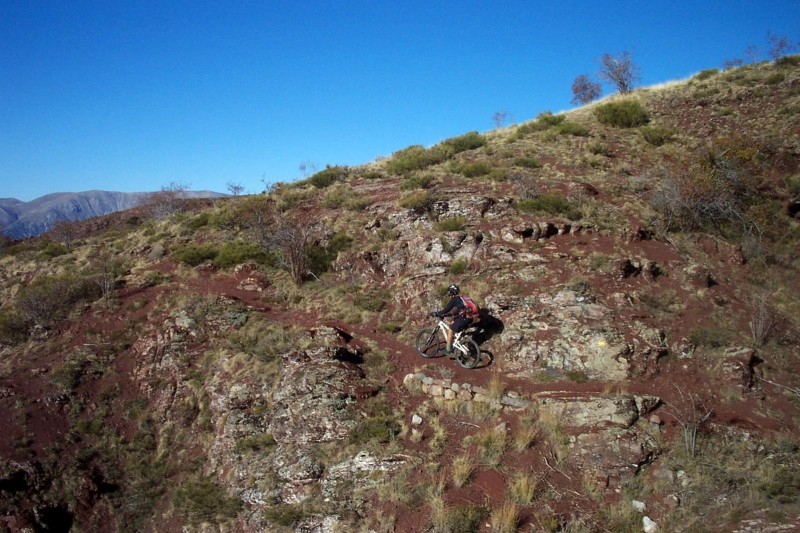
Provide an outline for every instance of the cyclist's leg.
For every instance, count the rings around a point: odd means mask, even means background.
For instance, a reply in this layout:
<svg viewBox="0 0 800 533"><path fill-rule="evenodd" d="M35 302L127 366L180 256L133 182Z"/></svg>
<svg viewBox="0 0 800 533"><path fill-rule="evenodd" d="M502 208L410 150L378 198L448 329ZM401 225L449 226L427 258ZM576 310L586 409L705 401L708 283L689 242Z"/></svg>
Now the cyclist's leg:
<svg viewBox="0 0 800 533"><path fill-rule="evenodd" d="M471 319L462 316L458 316L454 318L448 338L448 347L449 351L452 351L453 338L454 334L462 331L468 327L471 322Z"/></svg>

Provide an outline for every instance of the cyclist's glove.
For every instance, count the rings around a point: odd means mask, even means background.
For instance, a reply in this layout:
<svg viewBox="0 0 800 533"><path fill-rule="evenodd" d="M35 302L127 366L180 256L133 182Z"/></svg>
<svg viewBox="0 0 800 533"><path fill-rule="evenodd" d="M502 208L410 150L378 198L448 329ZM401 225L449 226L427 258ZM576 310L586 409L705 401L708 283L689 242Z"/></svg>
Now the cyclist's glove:
<svg viewBox="0 0 800 533"><path fill-rule="evenodd" d="M431 318L432 317L439 318L440 316L438 312L436 311L434 311L430 313Z"/></svg>

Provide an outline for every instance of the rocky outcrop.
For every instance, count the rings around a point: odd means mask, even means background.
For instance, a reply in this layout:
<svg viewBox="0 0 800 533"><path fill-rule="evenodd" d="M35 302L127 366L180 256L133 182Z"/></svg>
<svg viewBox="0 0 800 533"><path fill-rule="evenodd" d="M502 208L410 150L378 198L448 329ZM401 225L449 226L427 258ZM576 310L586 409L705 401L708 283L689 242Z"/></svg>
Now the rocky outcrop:
<svg viewBox="0 0 800 533"><path fill-rule="evenodd" d="M505 357L506 369L520 376L528 376L544 369L554 369L564 372L579 372L592 379L621 380L633 373L652 372L657 359L667 351L662 332L636 321L626 324L619 324L612 309L588 296L569 290L563 290L554 295L544 294L526 297L508 297L498 294L487 301L487 307L492 314L502 317L507 326L499 338Z"/></svg>
<svg viewBox="0 0 800 533"><path fill-rule="evenodd" d="M617 489L636 474L642 466L651 463L660 452L659 446L653 436L660 428L644 418L660 404L658 397L633 395L613 396L599 394L577 397L556 394L538 395L534 400L540 416L558 425L563 432L569 436L569 460L604 489Z"/></svg>
<svg viewBox="0 0 800 533"><path fill-rule="evenodd" d="M541 424L551 432L562 432L569 440L569 462L586 473L590 481L597 482L603 489L617 489L657 456L660 450L653 434L659 431L659 425L644 418L660 405L660 399L654 396L589 394L577 396L560 393L542 393L527 397L518 391L504 391L497 395L480 386L443 379L436 379L419 372L404 377L404 386L411 392L422 393L440 401L459 402L462 412L475 411L474 403L486 403L497 412L509 412L529 410L537 413Z"/></svg>

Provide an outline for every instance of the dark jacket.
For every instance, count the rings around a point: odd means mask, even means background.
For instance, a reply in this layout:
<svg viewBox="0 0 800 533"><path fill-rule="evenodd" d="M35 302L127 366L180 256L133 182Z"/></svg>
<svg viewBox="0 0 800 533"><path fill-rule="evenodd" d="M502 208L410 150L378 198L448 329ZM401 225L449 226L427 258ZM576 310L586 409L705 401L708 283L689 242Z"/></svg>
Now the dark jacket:
<svg viewBox="0 0 800 533"><path fill-rule="evenodd" d="M457 295L452 297L443 310L437 312L440 316L455 315L461 314L465 309L466 306L460 296Z"/></svg>

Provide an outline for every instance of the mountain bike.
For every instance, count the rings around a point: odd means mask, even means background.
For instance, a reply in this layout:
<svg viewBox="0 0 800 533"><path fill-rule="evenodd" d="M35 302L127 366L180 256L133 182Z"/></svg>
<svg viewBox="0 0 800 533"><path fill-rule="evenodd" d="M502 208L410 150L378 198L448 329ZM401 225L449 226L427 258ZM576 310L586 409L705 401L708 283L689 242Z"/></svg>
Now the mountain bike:
<svg viewBox="0 0 800 533"><path fill-rule="evenodd" d="M415 343L415 348L423 357L432 358L445 354L447 343L447 333L452 328L439 316L438 323L432 328L423 328L418 332ZM471 337L464 337L464 331L455 334L453 341L453 352L456 362L464 368L473 369L481 362L481 352L477 343Z"/></svg>

